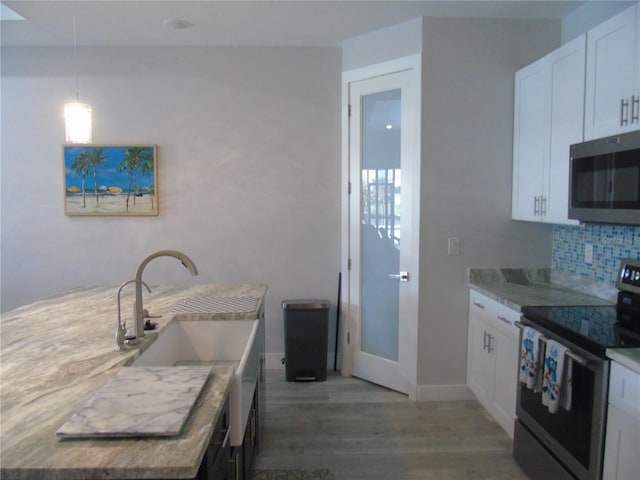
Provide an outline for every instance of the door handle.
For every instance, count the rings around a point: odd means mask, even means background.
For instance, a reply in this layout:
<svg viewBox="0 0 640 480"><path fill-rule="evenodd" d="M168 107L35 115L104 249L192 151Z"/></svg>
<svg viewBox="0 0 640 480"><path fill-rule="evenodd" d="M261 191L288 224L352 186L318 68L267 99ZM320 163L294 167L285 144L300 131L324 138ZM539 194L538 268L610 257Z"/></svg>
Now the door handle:
<svg viewBox="0 0 640 480"><path fill-rule="evenodd" d="M409 280L409 273L407 272L401 272L398 274L388 274L388 277L393 279L397 279L402 282L408 282Z"/></svg>

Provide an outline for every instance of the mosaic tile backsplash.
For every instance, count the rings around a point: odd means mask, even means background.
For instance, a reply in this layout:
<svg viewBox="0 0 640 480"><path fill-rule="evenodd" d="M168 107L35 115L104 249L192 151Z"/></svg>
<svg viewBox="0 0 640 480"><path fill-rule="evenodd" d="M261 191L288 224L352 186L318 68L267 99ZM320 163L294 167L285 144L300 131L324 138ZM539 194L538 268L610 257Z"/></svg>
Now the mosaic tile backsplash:
<svg viewBox="0 0 640 480"><path fill-rule="evenodd" d="M624 258L640 259L640 226L603 225L599 224L587 224L583 226L568 226L558 225L554 226L553 235L552 268L561 271L584 278L614 286L619 265L619 261ZM591 244L593 248L593 257L591 265L585 262L585 244Z"/></svg>

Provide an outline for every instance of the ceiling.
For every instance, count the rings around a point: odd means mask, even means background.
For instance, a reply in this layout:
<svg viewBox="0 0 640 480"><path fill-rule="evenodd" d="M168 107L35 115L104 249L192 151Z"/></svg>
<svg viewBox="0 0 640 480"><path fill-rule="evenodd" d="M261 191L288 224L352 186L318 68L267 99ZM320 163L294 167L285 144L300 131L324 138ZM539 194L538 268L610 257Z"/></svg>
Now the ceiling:
<svg viewBox="0 0 640 480"><path fill-rule="evenodd" d="M583 4L585 1L483 1L479 0L417 1L388 0L384 1L350 0L246 1L242 0L186 1L125 0L113 1L48 1L2 0L1 46L68 46L74 43L73 26L75 9L78 45L105 46L325 46L340 46L342 40L422 16L542 19L559 20ZM9 20L12 11L25 20Z"/></svg>

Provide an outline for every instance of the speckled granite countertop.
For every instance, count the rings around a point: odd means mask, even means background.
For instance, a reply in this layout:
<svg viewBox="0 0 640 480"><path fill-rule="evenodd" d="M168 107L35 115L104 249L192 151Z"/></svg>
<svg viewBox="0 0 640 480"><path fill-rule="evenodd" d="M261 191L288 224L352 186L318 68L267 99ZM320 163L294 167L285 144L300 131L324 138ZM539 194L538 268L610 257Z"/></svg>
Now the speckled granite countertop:
<svg viewBox="0 0 640 480"><path fill-rule="evenodd" d="M63 295L33 303L1 315L0 369L1 379L1 465L0 476L3 480L34 479L191 478L196 475L221 405L225 400L229 383L235 367L227 362L213 365L212 373L180 435L167 439L150 438L136 439L60 439L55 434L56 430L100 388L124 366L132 362L156 337L156 333L148 334L140 345L125 352L114 352L117 317L116 287L80 288ZM253 313L217 314L207 316L216 319L256 318L263 307L266 285L202 285L185 287L154 286L150 295L145 292L145 307L153 314L164 314L155 320L161 330L176 316L169 311L182 299L196 297L251 297L260 299ZM123 312L131 312L134 296L134 287L124 289L121 296ZM208 318L200 313L197 318Z"/></svg>
<svg viewBox="0 0 640 480"><path fill-rule="evenodd" d="M611 290L607 288L598 289L592 285L587 286L571 284L571 279L557 275L549 269L527 269L498 268L494 269L469 269L468 285L475 290L518 311L524 306L584 305L609 305L615 303L611 298ZM595 291L599 296L594 295Z"/></svg>

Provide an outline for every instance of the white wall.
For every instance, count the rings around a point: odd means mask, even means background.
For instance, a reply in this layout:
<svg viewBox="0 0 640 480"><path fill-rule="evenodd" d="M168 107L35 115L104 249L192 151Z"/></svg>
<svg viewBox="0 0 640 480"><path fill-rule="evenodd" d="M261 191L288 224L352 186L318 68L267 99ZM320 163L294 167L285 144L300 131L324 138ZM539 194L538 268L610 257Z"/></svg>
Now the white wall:
<svg viewBox="0 0 640 480"><path fill-rule="evenodd" d="M625 9L637 2L627 1L588 1L566 16L562 21L562 44L566 43Z"/></svg>
<svg viewBox="0 0 640 480"><path fill-rule="evenodd" d="M156 217L70 217L64 216L61 147L64 140L62 105L75 97L72 50L2 48L1 297L3 311L82 285L116 285L133 277L140 261L153 251L166 248L179 249L195 260L201 275L192 278L174 259L156 259L145 269L144 279L149 285L179 283L266 283L269 287L267 305L267 351L283 352L281 299L318 296L336 302L340 252L340 49L312 48L79 48L80 98L94 106L94 143L156 143L159 148L160 215Z"/></svg>
<svg viewBox="0 0 640 480"><path fill-rule="evenodd" d="M422 18L417 18L406 22L347 39L342 44L343 49L342 62L343 72L415 54L420 53L422 40Z"/></svg>
<svg viewBox="0 0 640 480"><path fill-rule="evenodd" d="M422 151L421 250L420 320L418 378L420 386L465 385L468 301L467 272L468 267L549 267L551 263L552 227L511 220L512 146L513 124L513 88L515 71L558 46L560 39L559 22L474 19L425 19L423 25ZM461 241L461 256L447 256L447 237L459 237Z"/></svg>
<svg viewBox="0 0 640 480"><path fill-rule="evenodd" d="M420 227L420 297L418 371L418 399L455 398L465 395L468 303L467 269L471 267L551 267L552 226L511 221L511 204L513 113L513 89L515 72L560 45L560 22L475 19L423 18L354 38L343 43L343 70L364 66L362 58L373 64L417 52L422 52L422 119L421 198ZM448 237L461 238L461 256L447 256Z"/></svg>

